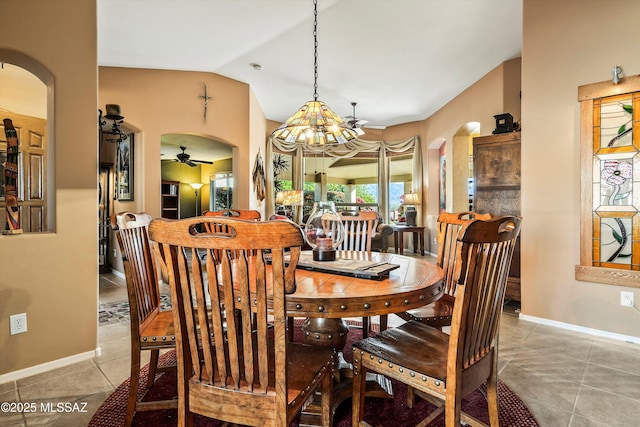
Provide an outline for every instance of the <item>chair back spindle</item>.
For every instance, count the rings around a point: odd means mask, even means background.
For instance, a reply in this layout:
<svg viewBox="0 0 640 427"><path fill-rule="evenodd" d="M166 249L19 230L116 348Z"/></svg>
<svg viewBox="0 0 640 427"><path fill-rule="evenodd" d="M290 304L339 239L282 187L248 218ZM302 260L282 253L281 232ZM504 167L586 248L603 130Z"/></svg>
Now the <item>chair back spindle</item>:
<svg viewBox="0 0 640 427"><path fill-rule="evenodd" d="M112 216L111 220L121 252L126 279L128 286L128 296L131 312L134 316L133 322L137 321L139 325L143 325L160 307L160 297L157 283L157 277L152 250L147 230L152 218L148 213L133 213L127 212Z"/></svg>
<svg viewBox="0 0 640 427"><path fill-rule="evenodd" d="M437 265L442 268L445 274L444 282L446 294L453 297L455 295L456 285L454 278L458 240L458 235L463 225L474 219L486 220L491 218L491 214L481 214L473 212L455 212L457 213L444 212L438 216L437 222L438 228L438 244Z"/></svg>
<svg viewBox="0 0 640 427"><path fill-rule="evenodd" d="M350 250L371 252L372 238L377 229L378 223L378 216L375 212L361 211L354 215L352 212L340 212L340 217L343 223L345 230L345 237L338 249L343 250Z"/></svg>

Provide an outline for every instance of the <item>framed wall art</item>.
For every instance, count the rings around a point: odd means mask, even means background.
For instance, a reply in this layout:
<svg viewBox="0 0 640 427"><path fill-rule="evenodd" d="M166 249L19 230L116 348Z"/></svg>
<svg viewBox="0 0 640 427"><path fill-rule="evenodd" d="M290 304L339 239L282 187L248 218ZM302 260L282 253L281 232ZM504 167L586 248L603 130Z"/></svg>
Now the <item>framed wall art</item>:
<svg viewBox="0 0 640 427"><path fill-rule="evenodd" d="M133 185L134 181L133 144L133 136L131 133L126 139L118 143L116 161L116 199L120 201L134 201L134 189Z"/></svg>

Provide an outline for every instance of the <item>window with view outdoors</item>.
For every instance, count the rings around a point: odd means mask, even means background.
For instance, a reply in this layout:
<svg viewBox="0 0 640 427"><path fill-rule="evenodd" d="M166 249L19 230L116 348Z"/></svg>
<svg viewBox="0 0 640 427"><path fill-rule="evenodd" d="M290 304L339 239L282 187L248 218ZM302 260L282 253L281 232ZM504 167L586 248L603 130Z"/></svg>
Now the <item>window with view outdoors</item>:
<svg viewBox="0 0 640 427"><path fill-rule="evenodd" d="M389 217L390 221L397 221L404 213L404 194L411 191L412 183L412 176L411 172L412 168L412 155L403 155L390 158L389 169L389 188L388 192L389 198Z"/></svg>
<svg viewBox="0 0 640 427"><path fill-rule="evenodd" d="M231 209L233 201L233 177L232 173L220 173L211 176L210 183L210 204L209 209L213 211L217 211L225 209Z"/></svg>

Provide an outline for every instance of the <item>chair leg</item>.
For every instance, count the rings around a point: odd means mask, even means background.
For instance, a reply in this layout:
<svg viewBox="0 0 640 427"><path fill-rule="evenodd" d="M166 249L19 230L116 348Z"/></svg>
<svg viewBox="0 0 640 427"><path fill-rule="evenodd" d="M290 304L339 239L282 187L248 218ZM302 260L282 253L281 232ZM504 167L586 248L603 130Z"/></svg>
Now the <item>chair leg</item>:
<svg viewBox="0 0 640 427"><path fill-rule="evenodd" d="M490 426L495 427L499 427L499 409L497 383L497 374L492 374L487 380L487 400L490 423Z"/></svg>
<svg viewBox="0 0 640 427"><path fill-rule="evenodd" d="M294 336L294 317L290 316L288 317L287 318L287 332L286 330L287 339L289 342L293 342Z"/></svg>
<svg viewBox="0 0 640 427"><path fill-rule="evenodd" d="M453 393L447 393L445 404L445 427L459 427L461 422L461 399L458 393L454 389Z"/></svg>
<svg viewBox="0 0 640 427"><path fill-rule="evenodd" d="M129 392L125 422L125 427L131 427L135 413L137 398L137 394L140 377L140 349L139 348L133 348L131 354L131 366L130 375Z"/></svg>
<svg viewBox="0 0 640 427"><path fill-rule="evenodd" d="M411 386L407 386L407 407L412 410L415 402L415 389Z"/></svg>
<svg viewBox="0 0 640 427"><path fill-rule="evenodd" d="M149 389L152 387L155 382L159 356L159 350L151 350L151 355L149 365L149 369L147 383L146 387Z"/></svg>
<svg viewBox="0 0 640 427"><path fill-rule="evenodd" d="M353 362L354 366L352 382L353 387L352 400L352 426L359 426L363 420L364 410L364 396L366 385L366 368L361 363L360 357L354 350L353 357Z"/></svg>
<svg viewBox="0 0 640 427"><path fill-rule="evenodd" d="M369 317L363 317L362 320L362 335L363 339L368 337L369 327Z"/></svg>
<svg viewBox="0 0 640 427"><path fill-rule="evenodd" d="M388 325L388 315L380 315L380 332L384 331L387 329Z"/></svg>
<svg viewBox="0 0 640 427"><path fill-rule="evenodd" d="M322 427L333 427L333 375L328 374L323 377L321 389L321 393L322 399L321 403L322 421Z"/></svg>

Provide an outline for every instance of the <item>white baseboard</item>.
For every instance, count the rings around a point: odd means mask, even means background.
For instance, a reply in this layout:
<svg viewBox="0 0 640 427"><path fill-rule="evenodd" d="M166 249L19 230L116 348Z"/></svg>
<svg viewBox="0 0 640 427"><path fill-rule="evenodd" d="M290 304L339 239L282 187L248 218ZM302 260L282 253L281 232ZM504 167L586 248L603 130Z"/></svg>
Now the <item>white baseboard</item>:
<svg viewBox="0 0 640 427"><path fill-rule="evenodd" d="M113 269L111 270L112 274L113 274L123 279L127 278L123 275L125 274L117 270Z"/></svg>
<svg viewBox="0 0 640 427"><path fill-rule="evenodd" d="M19 380L34 375L47 372L53 369L64 367L90 359L99 355L100 351L99 348L95 350L77 354L38 365L0 375L0 384Z"/></svg>
<svg viewBox="0 0 640 427"><path fill-rule="evenodd" d="M640 344L640 337L629 336L595 329L565 323L542 318L522 314L518 314L520 319L536 323L554 327L588 334L601 337L613 339L636 344Z"/></svg>

